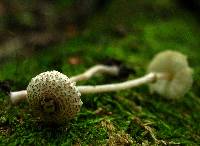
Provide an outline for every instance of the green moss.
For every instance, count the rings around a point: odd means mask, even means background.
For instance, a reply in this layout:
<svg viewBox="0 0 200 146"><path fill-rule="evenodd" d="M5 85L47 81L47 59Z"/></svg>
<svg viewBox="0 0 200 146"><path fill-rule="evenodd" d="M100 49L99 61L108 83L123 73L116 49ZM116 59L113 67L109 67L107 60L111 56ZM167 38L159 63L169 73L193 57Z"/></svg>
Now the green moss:
<svg viewBox="0 0 200 146"><path fill-rule="evenodd" d="M169 144L196 145L200 144L200 127L199 123L200 119L199 80L199 75L200 69L199 64L200 60L199 47L200 43L199 30L197 23L192 15L184 11L175 9L176 5L172 2L167 0L165 4L157 2L153 5L150 1L142 2L136 2L128 1L126 6L121 5L122 1L113 1L103 14L99 13L92 19L88 22L88 26L82 34L72 39L67 42L45 50L28 58L14 58L1 65L0 76L0 80L11 79L13 82L12 90L18 90L25 89L30 79L41 72L54 69L62 72L69 76L71 76L82 72L92 65L102 62L109 58L120 60L125 65L136 71L127 78L134 78L145 74L148 63L155 53L168 49L178 50L188 55L189 62L194 70L194 84L190 92L181 99L177 101L168 101L156 94L150 95L147 86L143 86L139 88L113 93L89 95L81 96L84 104L80 112L77 117L64 127L45 127L40 123L36 123L26 102L24 102L18 106L14 106L10 105L8 96L0 93L0 145L83 145L103 145L115 143L117 139L124 144L135 145L136 143L140 144L155 145ZM103 77L95 77L90 80L79 83L82 84L100 84L119 81L115 78ZM117 36L113 34L118 24L122 25L128 32L123 36ZM69 58L75 56L81 59L80 64L75 65L69 64ZM167 15L164 17L161 13L163 9ZM132 10L126 11L128 6ZM152 11L151 15L148 10ZM143 7L143 11L139 10Z"/></svg>

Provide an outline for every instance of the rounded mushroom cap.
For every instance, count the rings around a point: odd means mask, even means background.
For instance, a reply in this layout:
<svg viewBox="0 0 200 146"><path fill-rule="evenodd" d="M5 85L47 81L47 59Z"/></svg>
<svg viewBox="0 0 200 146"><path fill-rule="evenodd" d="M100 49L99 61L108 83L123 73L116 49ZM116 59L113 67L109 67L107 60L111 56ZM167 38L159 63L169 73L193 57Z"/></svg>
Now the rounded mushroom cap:
<svg viewBox="0 0 200 146"><path fill-rule="evenodd" d="M151 62L148 68L148 72L164 73L170 78L166 79L162 79L158 80L154 83L150 84L150 91L152 92L156 92L162 96L166 97L167 98L173 99L182 97L188 91L192 85L193 80L192 75L192 70L189 66L187 61L187 57L181 53L180 53L176 51L172 51L168 50L157 54Z"/></svg>
<svg viewBox="0 0 200 146"><path fill-rule="evenodd" d="M42 73L33 78L32 79L27 88L27 98L31 108L33 112L36 116L40 118L41 121L49 123L61 124L65 124L66 123L76 115L80 110L80 108L82 104L82 102L80 98L81 95L79 91L77 90L75 85L70 80L67 76L57 71L49 71Z"/></svg>

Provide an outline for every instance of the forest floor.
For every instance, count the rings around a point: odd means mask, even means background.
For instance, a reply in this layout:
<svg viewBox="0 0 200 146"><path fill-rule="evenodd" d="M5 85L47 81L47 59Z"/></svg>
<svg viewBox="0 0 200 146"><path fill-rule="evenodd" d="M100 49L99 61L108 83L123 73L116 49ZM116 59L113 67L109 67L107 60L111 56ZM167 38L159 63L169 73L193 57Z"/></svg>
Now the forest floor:
<svg viewBox="0 0 200 146"><path fill-rule="evenodd" d="M169 49L179 51L187 55L189 63L194 71L194 84L190 91L183 97L177 100L167 100L157 94L151 94L146 85L133 89L122 91L116 93L94 94L82 96L83 105L79 114L67 126L61 127L45 127L36 122L32 116L27 102L24 102L17 106L11 105L7 95L0 93L0 145L60 145L64 146L71 145L153 145L200 145L200 82L200 33L199 22L192 13L186 11L171 3L164 4L156 2L152 6L141 4L143 2L131 3L125 6L120 4L120 0L111 3L104 11L97 14L87 22L87 27L82 31L65 43L44 49L26 58L12 57L0 66L0 80L8 80L12 81L12 91L25 89L31 78L42 72L49 70L57 70L69 76L72 76L83 72L88 68L96 64L104 63L110 60L116 60L131 70L128 76L120 77L100 76L76 84L89 84L93 85L100 84L118 82L139 77L145 74L147 66L155 54L161 51Z"/></svg>

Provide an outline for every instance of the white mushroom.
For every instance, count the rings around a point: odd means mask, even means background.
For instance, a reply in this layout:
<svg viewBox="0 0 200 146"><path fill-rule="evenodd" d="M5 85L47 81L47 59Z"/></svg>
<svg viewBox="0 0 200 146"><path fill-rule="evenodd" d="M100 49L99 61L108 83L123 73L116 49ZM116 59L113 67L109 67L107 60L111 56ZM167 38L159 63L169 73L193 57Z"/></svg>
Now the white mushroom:
<svg viewBox="0 0 200 146"><path fill-rule="evenodd" d="M92 77L98 74L108 74L116 76L120 73L120 68L118 66L112 65L114 66L100 65L96 65L92 67L87 70L83 73L72 77L71 76L70 81L75 83L76 82L90 79ZM10 95L12 104L16 104L20 102L21 101L25 100L27 97L27 91L25 90L20 91L10 92Z"/></svg>
<svg viewBox="0 0 200 146"><path fill-rule="evenodd" d="M149 83L150 89L151 92L155 92L166 98L173 99L182 97L186 93L187 93L190 88L192 85L193 80L192 75L193 70L189 67L186 56L176 51L170 51L168 50L157 54L150 64L148 68L148 74L140 78L120 83L104 85L90 86L79 86L77 87L79 91L83 94L91 93L104 92L109 92L122 90L135 87L140 85Z"/></svg>
<svg viewBox="0 0 200 146"><path fill-rule="evenodd" d="M59 72L55 71L48 71L38 75L32 79L27 88L27 99L30 106L33 112L36 113L36 116L40 117L42 121L60 124L65 123L75 116L80 110L80 108L82 104L82 102L80 98L80 93L77 89L73 82L71 82L69 78L63 74Z"/></svg>
<svg viewBox="0 0 200 146"><path fill-rule="evenodd" d="M116 66L96 65L88 70L84 73L73 77L70 79L65 75L57 71L48 71L40 74L33 78L30 82L26 90L14 92L10 92L11 102L14 104L16 104L23 100L27 99L28 103L29 103L30 107L35 115L41 119L39 120L49 123L63 124L66 123L76 115L80 110L82 103L80 97L81 93L77 89L74 81L86 80L99 73L105 73L113 75L117 75L119 72L119 68Z"/></svg>
<svg viewBox="0 0 200 146"><path fill-rule="evenodd" d="M167 50L156 55L149 65L148 70L148 72L152 72L162 74L164 78L161 79L149 85L150 89L151 92L155 92L167 98L179 98L183 96L190 88L192 84L193 80L192 75L192 70L189 66L187 61L187 57L179 52Z"/></svg>

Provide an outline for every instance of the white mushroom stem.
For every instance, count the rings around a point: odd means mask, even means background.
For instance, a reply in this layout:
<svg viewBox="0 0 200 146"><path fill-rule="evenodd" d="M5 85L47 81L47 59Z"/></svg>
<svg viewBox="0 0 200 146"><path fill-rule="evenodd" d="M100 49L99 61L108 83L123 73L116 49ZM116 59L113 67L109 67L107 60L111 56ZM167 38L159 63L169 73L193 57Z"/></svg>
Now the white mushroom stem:
<svg viewBox="0 0 200 146"><path fill-rule="evenodd" d="M108 84L104 85L90 86L77 86L77 87L81 94L97 93L106 92L110 92L123 90L136 87L144 84L156 82L158 80L162 80L160 79L167 80L169 79L169 75L164 73L150 73L146 75L137 79L132 80L123 82L122 83Z"/></svg>
<svg viewBox="0 0 200 146"><path fill-rule="evenodd" d="M79 75L71 77L70 80L75 82L78 81L87 80L96 74L103 73L109 74L112 75L118 75L119 73L119 68L117 66L113 66L99 65L94 65L96 66L92 67L83 73Z"/></svg>
<svg viewBox="0 0 200 146"><path fill-rule="evenodd" d="M25 90L20 91L10 92L10 99L13 104L16 104L20 102L21 101L25 100L27 97L27 91Z"/></svg>
<svg viewBox="0 0 200 146"><path fill-rule="evenodd" d="M132 80L123 82L121 83L109 84L93 86L77 86L77 87L81 94L97 93L106 92L111 92L116 91L123 90L139 86L144 84L156 82L158 80L169 80L169 75L166 73L150 73L146 75L137 79ZM15 104L25 99L27 94L26 90L22 90L22 91L11 92L10 95L11 100L13 104Z"/></svg>

